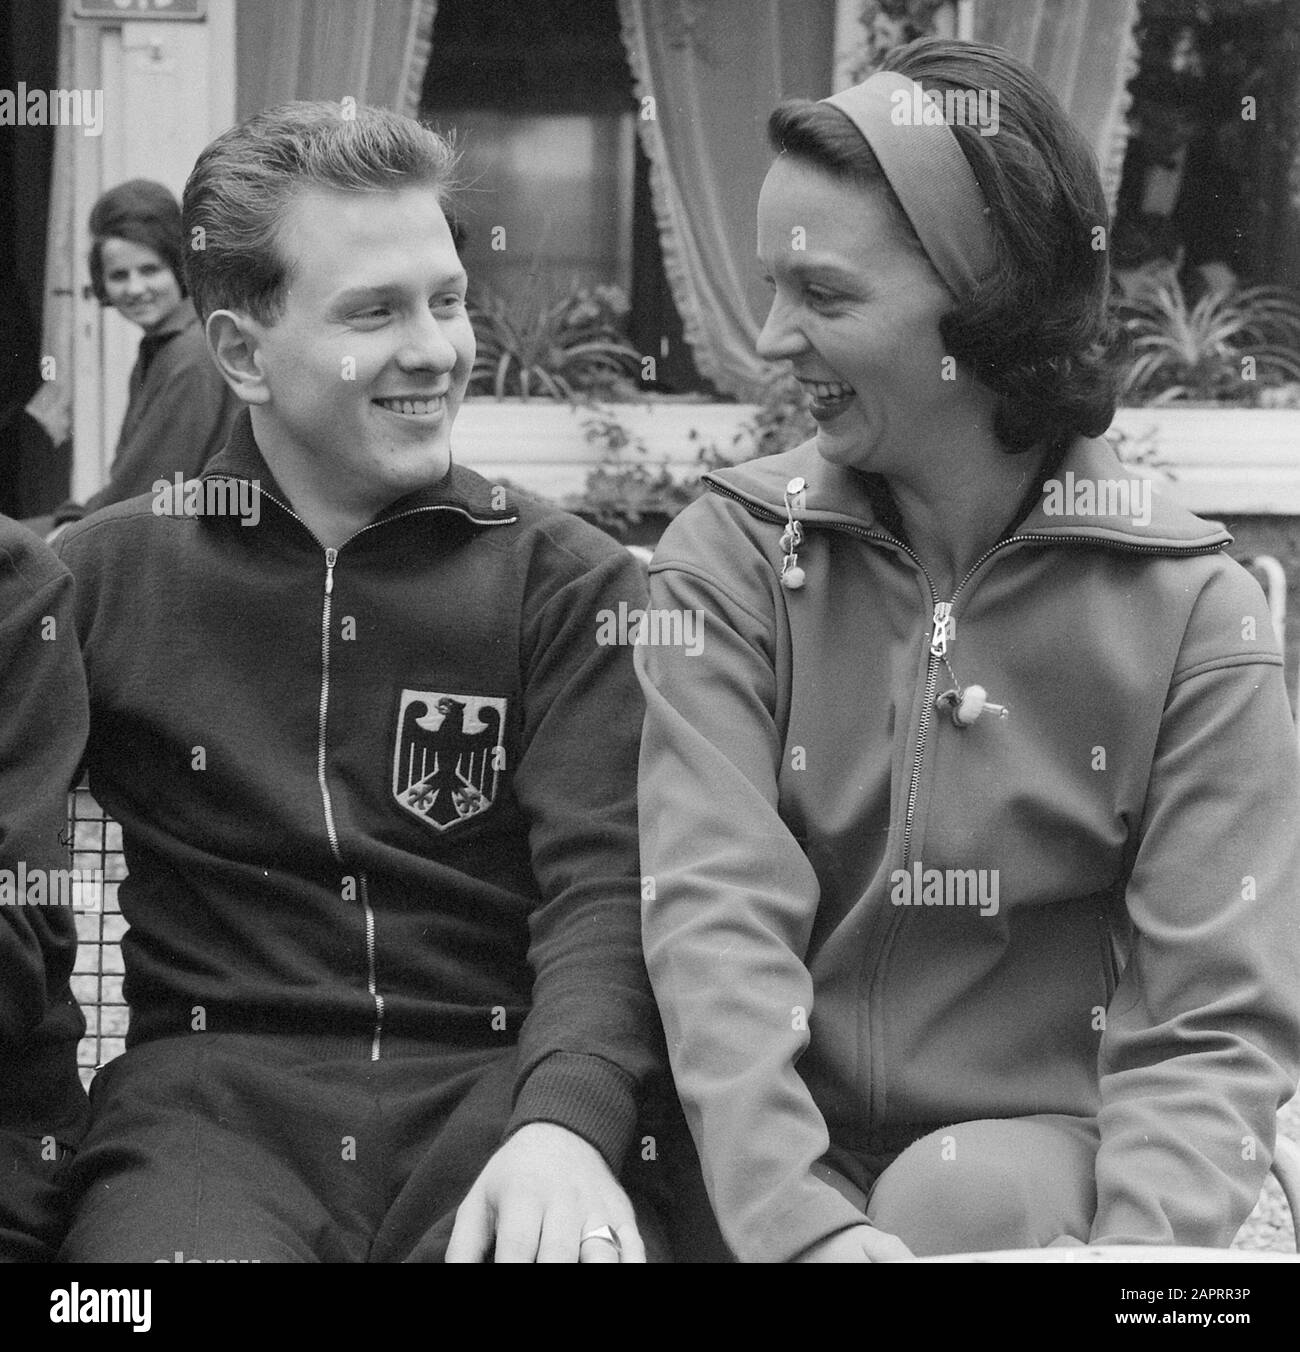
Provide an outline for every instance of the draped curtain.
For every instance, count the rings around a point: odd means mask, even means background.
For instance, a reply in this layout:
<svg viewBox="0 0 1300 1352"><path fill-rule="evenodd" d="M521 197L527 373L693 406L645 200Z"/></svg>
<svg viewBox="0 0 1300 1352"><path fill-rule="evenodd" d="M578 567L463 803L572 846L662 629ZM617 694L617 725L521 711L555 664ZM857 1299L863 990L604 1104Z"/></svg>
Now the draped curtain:
<svg viewBox="0 0 1300 1352"><path fill-rule="evenodd" d="M831 89L835 11L832 0L619 0L623 34L640 109L638 125L651 168L651 188L669 282L698 370L722 392L751 398L767 370L754 351L759 317L765 312L768 297L755 267L755 211L758 191L771 159L764 128L771 109L786 96L822 97Z"/></svg>
<svg viewBox="0 0 1300 1352"><path fill-rule="evenodd" d="M1138 54L1134 31L1139 0L977 0L973 7L973 39L1005 46L1040 74L1095 150L1110 210L1114 211L1128 136L1126 115L1131 99L1125 87L1136 71Z"/></svg>
<svg viewBox="0 0 1300 1352"><path fill-rule="evenodd" d="M236 12L237 118L241 120L265 108L293 99L354 99L414 116L417 112L437 5L436 0L238 0Z"/></svg>

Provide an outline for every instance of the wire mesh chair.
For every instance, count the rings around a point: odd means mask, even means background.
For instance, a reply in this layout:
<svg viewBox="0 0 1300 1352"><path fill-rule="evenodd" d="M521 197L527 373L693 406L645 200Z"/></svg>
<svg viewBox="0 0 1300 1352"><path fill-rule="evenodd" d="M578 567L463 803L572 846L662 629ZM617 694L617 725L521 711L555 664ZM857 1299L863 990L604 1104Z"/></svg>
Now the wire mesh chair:
<svg viewBox="0 0 1300 1352"><path fill-rule="evenodd" d="M73 850L72 866L86 876L86 871L100 871L93 875L98 883L82 893L95 904L78 908L75 917L79 943L71 990L84 1011L88 1028L79 1046L78 1064L83 1083L88 1084L96 1069L123 1052L128 1014L122 992L123 966L120 944L127 925L118 908L118 884L126 875L120 826L101 809L83 782L69 796L69 824Z"/></svg>

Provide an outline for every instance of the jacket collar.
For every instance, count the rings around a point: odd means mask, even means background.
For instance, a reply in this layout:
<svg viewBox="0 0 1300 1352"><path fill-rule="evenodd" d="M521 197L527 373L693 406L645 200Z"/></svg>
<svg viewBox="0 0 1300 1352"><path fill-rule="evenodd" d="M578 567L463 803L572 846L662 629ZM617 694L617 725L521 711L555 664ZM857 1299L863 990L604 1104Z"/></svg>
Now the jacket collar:
<svg viewBox="0 0 1300 1352"><path fill-rule="evenodd" d="M199 325L197 314L190 299L184 297L162 330L143 335L140 341L138 353L142 371L148 368L161 348L181 333Z"/></svg>
<svg viewBox="0 0 1300 1352"><path fill-rule="evenodd" d="M1046 481L1043 494L1007 538L1031 537L1039 541L1087 539L1122 549L1144 548L1160 552L1202 552L1232 543L1232 536L1219 524L1205 521L1158 493L1141 474L1121 463L1111 446L1103 438L1079 438L1068 448L1057 470ZM890 534L881 514L884 480L828 463L817 453L815 438L783 454L760 458L709 473L703 479L712 490L736 499L756 517L787 520L784 495L791 478L804 478L806 508L795 515L807 526L847 527Z"/></svg>
<svg viewBox="0 0 1300 1352"><path fill-rule="evenodd" d="M184 297L173 312L164 328L152 334L146 335L144 341L151 339L162 340L173 336L199 323L198 317L192 302L188 297Z"/></svg>
<svg viewBox="0 0 1300 1352"><path fill-rule="evenodd" d="M494 491L493 485L473 471L453 463L447 475L437 483L409 494L392 503L375 517L376 523L419 509L452 509L478 525L508 524L518 519L515 506L499 501L504 495ZM289 499L276 480L255 440L249 410L245 406L236 416L226 445L208 464L200 477L204 480L232 478L259 482L263 493L290 507Z"/></svg>

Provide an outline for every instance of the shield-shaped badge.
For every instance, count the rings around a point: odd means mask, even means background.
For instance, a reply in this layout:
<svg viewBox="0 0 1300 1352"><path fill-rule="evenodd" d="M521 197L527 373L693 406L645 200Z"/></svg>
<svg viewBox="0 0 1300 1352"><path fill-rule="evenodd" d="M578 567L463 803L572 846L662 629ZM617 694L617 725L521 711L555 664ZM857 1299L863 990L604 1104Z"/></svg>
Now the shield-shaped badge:
<svg viewBox="0 0 1300 1352"><path fill-rule="evenodd" d="M402 690L398 716L393 779L394 798L404 808L441 833L479 816L492 805L505 762L504 731L507 701L503 698L426 691Z"/></svg>

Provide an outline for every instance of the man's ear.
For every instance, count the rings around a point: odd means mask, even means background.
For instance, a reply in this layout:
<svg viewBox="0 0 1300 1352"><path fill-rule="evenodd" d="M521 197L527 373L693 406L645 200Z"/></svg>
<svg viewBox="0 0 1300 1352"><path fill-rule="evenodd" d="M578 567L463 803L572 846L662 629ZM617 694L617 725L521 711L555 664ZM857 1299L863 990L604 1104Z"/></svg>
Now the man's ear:
<svg viewBox="0 0 1300 1352"><path fill-rule="evenodd" d="M205 327L209 348L221 374L239 398L247 404L261 404L269 401L270 393L266 383L259 348L261 326L249 317L230 310L217 310L209 315Z"/></svg>

